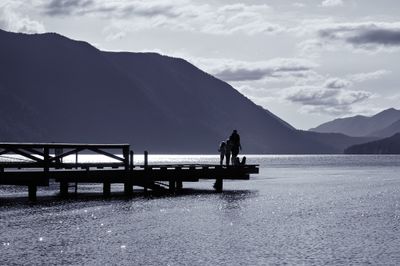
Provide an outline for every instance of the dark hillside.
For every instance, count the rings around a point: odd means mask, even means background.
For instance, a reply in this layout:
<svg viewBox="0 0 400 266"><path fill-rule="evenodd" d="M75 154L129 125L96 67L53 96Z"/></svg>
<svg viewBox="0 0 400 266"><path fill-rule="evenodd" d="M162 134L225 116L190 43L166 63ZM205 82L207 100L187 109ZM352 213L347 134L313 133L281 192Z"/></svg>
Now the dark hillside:
<svg viewBox="0 0 400 266"><path fill-rule="evenodd" d="M0 113L3 124L0 133L0 141L95 142L129 142L137 152L147 149L152 152L171 153L215 153L219 142L227 138L233 129L237 129L241 135L245 153L330 153L339 151L326 138L315 140L312 135L298 131L273 114L252 102L226 83L206 73L184 60L150 53L103 52L84 42L71 40L58 34L51 33L30 35L0 31Z"/></svg>
<svg viewBox="0 0 400 266"><path fill-rule="evenodd" d="M345 151L346 154L400 154L400 133L398 133L390 137L375 141L349 147Z"/></svg>

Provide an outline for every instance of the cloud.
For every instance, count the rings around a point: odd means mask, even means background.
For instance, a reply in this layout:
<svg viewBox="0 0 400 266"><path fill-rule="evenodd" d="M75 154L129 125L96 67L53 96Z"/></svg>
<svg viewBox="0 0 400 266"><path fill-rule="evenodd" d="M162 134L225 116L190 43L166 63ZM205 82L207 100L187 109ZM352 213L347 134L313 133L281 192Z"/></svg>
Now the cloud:
<svg viewBox="0 0 400 266"><path fill-rule="evenodd" d="M388 48L400 48L400 23L398 22L393 23L379 22L364 22L362 23L343 23L320 26L317 30L317 34L320 40L326 41L324 45L333 43L334 42L338 42L346 44L358 49L372 51L380 50Z"/></svg>
<svg viewBox="0 0 400 266"><path fill-rule="evenodd" d="M89 15L87 14L101 15L107 17L115 17L119 18L139 16L148 17L161 16L174 17L179 15L179 11L177 7L179 7L179 1L174 4L163 1L111 1L89 0L52 0L44 6L44 13L51 16L76 15Z"/></svg>
<svg viewBox="0 0 400 266"><path fill-rule="evenodd" d="M76 12L76 11L81 12L87 7L88 7L94 4L95 3L91 0L51 0L46 6L45 12L46 14L51 16L64 15L69 15Z"/></svg>
<svg viewBox="0 0 400 266"><path fill-rule="evenodd" d="M264 69L254 69L239 68L235 69L224 69L219 72L213 74L217 77L225 81L244 81L255 80L259 80L263 78L267 75L271 75L270 70Z"/></svg>
<svg viewBox="0 0 400 266"><path fill-rule="evenodd" d="M22 15L18 11L21 7L21 3L11 2L6 2L0 5L0 28L6 30L14 32L33 33L41 33L45 31L45 27L41 22L34 20L27 16Z"/></svg>
<svg viewBox="0 0 400 266"><path fill-rule="evenodd" d="M349 75L349 79L350 79L357 82L364 82L364 81L380 79L383 76L387 75L391 73L391 71L385 70L376 70L378 71L364 73L360 73Z"/></svg>
<svg viewBox="0 0 400 266"><path fill-rule="evenodd" d="M125 32L157 28L184 31L192 31L210 34L228 35L240 32L249 35L275 33L283 31L283 27L275 23L269 22L266 18L271 14L272 10L269 6L264 4L254 5L249 5L240 3L216 6L205 4L195 3L188 0L162 1L164 0L142 0L130 1L126 0L114 1L88 0L53 0L43 6L43 13L50 16L63 16L67 15L82 16L100 16L111 20L112 27L108 27L111 39L121 31Z"/></svg>
<svg viewBox="0 0 400 266"><path fill-rule="evenodd" d="M324 85L325 88L334 89L340 89L348 87L352 84L351 83L350 81L338 78L331 78L327 80Z"/></svg>
<svg viewBox="0 0 400 266"><path fill-rule="evenodd" d="M297 58L278 58L267 61L259 62L250 62L227 60L215 60L212 62L208 60L198 63L207 66L209 72L215 76L225 81L255 81L267 78L286 78L288 77L305 78L309 76L314 68L318 66L317 64L308 60Z"/></svg>
<svg viewBox="0 0 400 266"><path fill-rule="evenodd" d="M351 112L354 104L360 103L370 98L372 94L366 91L347 89L352 83L339 79L330 79L321 86L309 85L289 87L283 90L282 95L284 99L293 103L297 103L302 105L302 110L311 113L323 113L333 115L339 115Z"/></svg>
<svg viewBox="0 0 400 266"><path fill-rule="evenodd" d="M266 16L270 15L272 10L270 7L264 4L257 5L233 4L231 5L226 5L216 9L210 6L202 11L204 12L198 16L202 21L206 23L201 29L202 32L217 34L232 34L237 32L241 32L250 35L266 33L274 33L284 31L283 27L275 23L272 23L266 20ZM203 18L208 18L212 20L203 21Z"/></svg>
<svg viewBox="0 0 400 266"><path fill-rule="evenodd" d="M342 0L324 0L321 4L321 6L326 7L342 6L344 4Z"/></svg>
<svg viewBox="0 0 400 266"><path fill-rule="evenodd" d="M240 92L259 104L264 104L281 102L283 104L288 102L301 105L301 111L312 113L322 113L332 115L341 115L351 113L359 108L360 104L374 96L369 91L358 90L351 88L357 80L348 78L327 77L314 72L318 65L311 61L299 58L278 58L267 61L255 62L249 62L221 59L199 58L189 60L217 77L230 83Z"/></svg>
<svg viewBox="0 0 400 266"><path fill-rule="evenodd" d="M306 6L304 3L296 2L292 4L294 7L298 8L302 8Z"/></svg>

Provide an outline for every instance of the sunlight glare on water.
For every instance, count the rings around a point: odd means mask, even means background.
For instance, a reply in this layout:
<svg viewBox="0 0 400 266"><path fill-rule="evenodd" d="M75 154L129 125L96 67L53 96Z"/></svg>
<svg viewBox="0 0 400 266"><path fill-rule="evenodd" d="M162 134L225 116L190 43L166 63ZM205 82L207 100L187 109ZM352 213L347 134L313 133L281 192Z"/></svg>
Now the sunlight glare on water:
<svg viewBox="0 0 400 266"><path fill-rule="evenodd" d="M400 265L400 176L400 156L291 155L269 156L250 155L247 162L260 164L260 174L252 177L250 181L226 181L224 185L225 192L218 194L212 190L212 181L184 184L187 189L174 196L144 195L140 190L130 199L120 196L103 199L100 193L64 200L56 198L57 187L39 191L38 204L30 205L26 199L26 193L12 187L1 187L0 210L0 235L1 265L22 264L78 264L159 265L263 265L267 264L346 265L351 264ZM153 164L168 163L218 163L218 157L214 155L191 156L185 155L150 155L149 162ZM91 192L101 191L101 187L86 186L78 191ZM139 165L144 155L135 155L135 163ZM88 156L87 160L99 160Z"/></svg>

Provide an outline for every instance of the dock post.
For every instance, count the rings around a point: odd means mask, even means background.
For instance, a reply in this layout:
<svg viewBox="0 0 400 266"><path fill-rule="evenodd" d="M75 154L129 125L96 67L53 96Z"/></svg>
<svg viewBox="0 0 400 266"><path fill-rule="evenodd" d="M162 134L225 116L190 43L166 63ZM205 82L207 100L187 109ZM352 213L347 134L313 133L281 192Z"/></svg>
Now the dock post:
<svg viewBox="0 0 400 266"><path fill-rule="evenodd" d="M183 188L183 184L182 180L177 180L176 183L176 187L179 191L180 190Z"/></svg>
<svg viewBox="0 0 400 266"><path fill-rule="evenodd" d="M123 148L123 154L124 160L125 170L127 173L130 169L130 150L129 146L127 146ZM124 184L124 192L126 196L131 196L133 193L133 183L128 174L126 174L126 177L127 179Z"/></svg>
<svg viewBox="0 0 400 266"><path fill-rule="evenodd" d="M170 180L169 183L169 191L172 193L174 193L176 188L176 180Z"/></svg>
<svg viewBox="0 0 400 266"><path fill-rule="evenodd" d="M60 181L60 195L63 197L67 197L68 195L68 182L66 181Z"/></svg>
<svg viewBox="0 0 400 266"><path fill-rule="evenodd" d="M124 185L124 194L127 196L131 196L133 193L133 186L131 182L125 182Z"/></svg>
<svg viewBox="0 0 400 266"><path fill-rule="evenodd" d="M181 170L181 167L179 166L175 168L178 172L177 174L178 176L176 180L176 188L177 190L181 190L183 187L183 182L181 176L180 178L181 172L180 174Z"/></svg>
<svg viewBox="0 0 400 266"><path fill-rule="evenodd" d="M28 189L28 194L29 200L34 202L35 201L37 200L37 186L34 184L29 184Z"/></svg>
<svg viewBox="0 0 400 266"><path fill-rule="evenodd" d="M103 186L103 196L105 197L109 197L111 193L111 183L108 181L104 181Z"/></svg>
<svg viewBox="0 0 400 266"><path fill-rule="evenodd" d="M43 177L46 181L47 184L49 184L49 176L50 162L50 158L49 147L44 147L43 150L43 160L44 166L43 164L44 173Z"/></svg>
<svg viewBox="0 0 400 266"><path fill-rule="evenodd" d="M130 163L129 165L130 159L130 151L129 146L123 148L123 152L124 162L125 170L129 170L129 169Z"/></svg>
<svg viewBox="0 0 400 266"><path fill-rule="evenodd" d="M130 154L130 170L132 171L134 167L134 153L131 149Z"/></svg>
<svg viewBox="0 0 400 266"><path fill-rule="evenodd" d="M148 151L144 151L144 166L147 167L148 165Z"/></svg>
<svg viewBox="0 0 400 266"><path fill-rule="evenodd" d="M144 168L145 172L148 165L148 151L144 151ZM147 192L147 188L148 187L144 186L144 192Z"/></svg>
<svg viewBox="0 0 400 266"><path fill-rule="evenodd" d="M43 157L44 161L43 159L44 163L44 172L47 172L45 173L49 172L49 162L50 164L49 159L50 161L49 149L48 147L44 147L43 152L44 150L44 157L43 155L44 159Z"/></svg>
<svg viewBox="0 0 400 266"><path fill-rule="evenodd" d="M223 178L219 177L217 177L215 182L214 187L217 192L222 192L223 190Z"/></svg>

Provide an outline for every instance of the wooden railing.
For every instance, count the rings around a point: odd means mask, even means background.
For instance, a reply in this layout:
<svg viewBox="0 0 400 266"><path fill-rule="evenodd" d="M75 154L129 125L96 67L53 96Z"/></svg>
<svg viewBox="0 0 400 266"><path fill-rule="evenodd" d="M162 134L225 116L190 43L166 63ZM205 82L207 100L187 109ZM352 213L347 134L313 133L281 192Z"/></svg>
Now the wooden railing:
<svg viewBox="0 0 400 266"><path fill-rule="evenodd" d="M9 160L0 160L0 171L2 171L6 168L42 168L45 172L52 168L58 169L63 168L69 168L79 165L78 160L79 154L88 153L102 155L114 160L113 162L104 162L104 166L117 167L123 167L127 170L129 170L130 164L130 144L83 144L61 143L0 143L0 156L9 155ZM70 155L75 155L75 163L71 163L63 162L63 159ZM97 166L102 164L100 163L96 163ZM19 154L19 157L14 156ZM120 156L116 154L122 154Z"/></svg>

